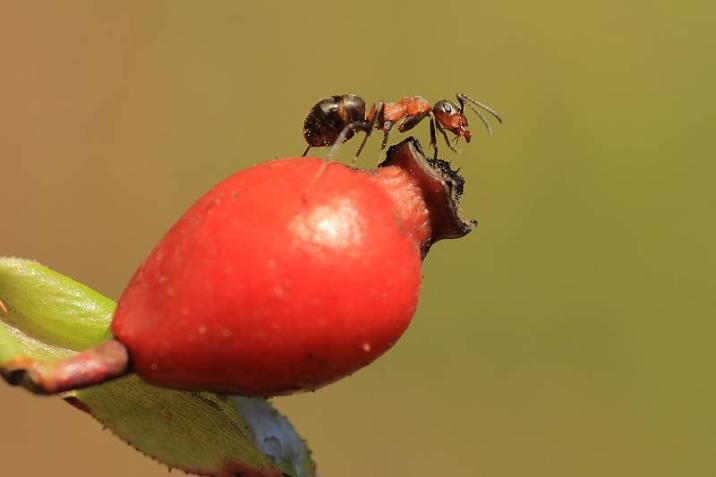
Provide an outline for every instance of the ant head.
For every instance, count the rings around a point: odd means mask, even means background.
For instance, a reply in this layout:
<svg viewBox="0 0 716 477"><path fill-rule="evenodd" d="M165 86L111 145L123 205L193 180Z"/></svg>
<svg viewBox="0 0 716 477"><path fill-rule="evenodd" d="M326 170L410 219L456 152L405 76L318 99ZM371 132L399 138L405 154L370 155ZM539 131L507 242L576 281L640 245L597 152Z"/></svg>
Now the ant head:
<svg viewBox="0 0 716 477"><path fill-rule="evenodd" d="M462 108L447 100L440 100L433 106L432 110L436 120L444 129L448 130L458 137L465 137L466 141L470 143L471 137L471 132L467 129L468 123L467 119Z"/></svg>

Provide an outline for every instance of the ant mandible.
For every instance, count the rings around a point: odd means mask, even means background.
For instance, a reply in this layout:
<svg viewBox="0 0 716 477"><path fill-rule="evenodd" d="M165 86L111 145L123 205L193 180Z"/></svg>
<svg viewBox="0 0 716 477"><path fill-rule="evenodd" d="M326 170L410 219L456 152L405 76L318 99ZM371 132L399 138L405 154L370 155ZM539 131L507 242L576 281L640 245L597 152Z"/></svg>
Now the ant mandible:
<svg viewBox="0 0 716 477"><path fill-rule="evenodd" d="M438 101L433 107L423 96L406 96L395 102L380 102L373 104L367 115L364 99L354 94L337 95L325 98L316 103L309 111L304 122L304 137L308 145L302 156L305 156L312 147L332 146L328 154L329 159L333 157L342 143L350 139L359 131L366 132L365 136L355 155L356 161L374 128L384 132L381 149L386 147L390 131L397 123L399 132L410 130L428 116L430 120L430 144L434 151L434 158L437 158L437 130L441 133L450 149L455 152L458 150L451 143L446 132L449 131L455 135L455 142L463 136L469 144L471 137L465 113L465 106L469 107L478 117L490 134L493 130L480 109L492 115L501 124L501 117L490 107L459 92L457 98L459 105L447 100Z"/></svg>

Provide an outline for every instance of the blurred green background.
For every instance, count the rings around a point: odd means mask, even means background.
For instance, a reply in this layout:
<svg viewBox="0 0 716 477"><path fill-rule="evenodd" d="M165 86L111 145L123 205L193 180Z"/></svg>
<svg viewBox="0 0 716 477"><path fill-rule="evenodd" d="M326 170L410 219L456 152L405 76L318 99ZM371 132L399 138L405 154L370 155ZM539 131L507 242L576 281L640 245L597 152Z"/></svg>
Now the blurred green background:
<svg viewBox="0 0 716 477"><path fill-rule="evenodd" d="M309 441L323 476L716 476L716 387L712 380L714 321L714 141L716 65L713 3L696 1L382 2L17 2L0 0L0 254L36 259L115 298L156 241L196 197L235 170L275 157L299 155L304 147L301 128L305 112L319 97L354 91L370 101L417 94L435 101L463 91L497 108L506 122L488 137L472 119L476 136L461 156L442 150L469 180L463 210L481 223L465 240L437 244L425 263L423 295L412 327L389 354L355 376L315 393L275 400ZM165 476L168 470L134 451L58 400L35 398L3 385L0 389L2 475ZM360 161L366 168L379 159L377 134ZM347 158L358 144L352 141L343 150ZM426 142L427 124L417 134Z"/></svg>

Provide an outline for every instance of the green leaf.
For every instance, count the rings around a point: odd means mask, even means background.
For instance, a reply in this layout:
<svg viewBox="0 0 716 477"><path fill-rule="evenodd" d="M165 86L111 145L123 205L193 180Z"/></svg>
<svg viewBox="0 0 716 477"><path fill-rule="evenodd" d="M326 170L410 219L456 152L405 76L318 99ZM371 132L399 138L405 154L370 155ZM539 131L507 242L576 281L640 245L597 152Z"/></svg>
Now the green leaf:
<svg viewBox="0 0 716 477"><path fill-rule="evenodd" d="M0 364L22 355L23 351L22 345L18 341L11 331L9 327L4 326L0 326L0 343L3 343L0 347Z"/></svg>
<svg viewBox="0 0 716 477"><path fill-rule="evenodd" d="M108 326L115 306L114 302L83 285L33 261L13 258L1 258L0 263L0 294L11 312L5 319L6 323L16 328L24 334L49 345L53 345L72 350L85 350L109 338Z"/></svg>
<svg viewBox="0 0 716 477"><path fill-rule="evenodd" d="M101 385L67 393L65 400L89 413L118 436L142 452L169 466L200 475L223 477L247 476L258 477L311 477L315 475L315 468L306 445L285 417L281 416L266 400L240 397L230 398L209 393L185 392L159 388L146 384L134 375ZM5 315L0 309L0 367L13 358L60 359L98 344L110 337L109 327L115 303L92 290L33 261L0 257L0 298L10 311Z"/></svg>

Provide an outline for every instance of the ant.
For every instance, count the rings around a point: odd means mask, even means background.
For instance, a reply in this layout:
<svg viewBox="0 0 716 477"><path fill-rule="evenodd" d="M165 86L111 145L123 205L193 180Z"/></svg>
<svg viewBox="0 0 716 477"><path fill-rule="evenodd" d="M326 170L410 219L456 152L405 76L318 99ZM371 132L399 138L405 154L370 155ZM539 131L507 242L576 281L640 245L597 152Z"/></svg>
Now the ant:
<svg viewBox="0 0 716 477"><path fill-rule="evenodd" d="M380 150L385 149L390 132L397 123L399 132L410 130L428 116L430 120L430 144L434 151L434 158L437 159L437 130L441 133L450 150L458 152L447 136L446 129L455 135L455 144L461 136L469 143L471 139L467 118L464 113L466 105L476 114L488 131L492 134L492 128L480 110L488 112L501 124L502 120L496 111L488 106L459 92L457 98L459 105L447 100L439 100L433 107L423 96L406 96L395 102L379 102L373 104L367 115L364 99L354 94L336 95L322 99L309 110L304 123L304 137L309 145L303 153L304 157L312 147L332 146L328 154L329 159L335 154L342 143L352 138L356 132L366 132L365 136L355 155L354 162L358 158L373 129L382 130L384 134Z"/></svg>

